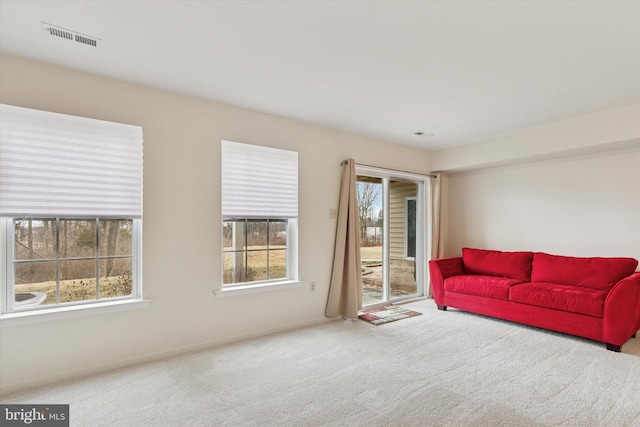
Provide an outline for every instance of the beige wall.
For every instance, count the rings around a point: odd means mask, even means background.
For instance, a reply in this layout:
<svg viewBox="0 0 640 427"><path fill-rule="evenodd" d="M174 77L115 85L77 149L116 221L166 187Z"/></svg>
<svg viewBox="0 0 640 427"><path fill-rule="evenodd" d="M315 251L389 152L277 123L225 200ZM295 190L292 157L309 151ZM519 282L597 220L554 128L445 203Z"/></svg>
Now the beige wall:
<svg viewBox="0 0 640 427"><path fill-rule="evenodd" d="M151 299L150 308L42 323L0 327L0 388L5 391L136 362L212 344L323 321L331 267L336 222L329 217L329 209L337 208L341 160L351 157L364 164L428 173L429 153L299 122L32 62L8 56L0 56L0 103L138 125L144 128L144 297ZM221 282L220 144L221 139L293 150L299 152L299 276L302 281L317 281L317 292L311 293L307 285L297 288L219 299L214 294Z"/></svg>
<svg viewBox="0 0 640 427"><path fill-rule="evenodd" d="M450 176L448 182L448 199L449 207L447 249L448 255L457 255L464 246L504 250L529 250L576 256L626 256L640 259L640 160L640 148L615 151L456 174Z"/></svg>

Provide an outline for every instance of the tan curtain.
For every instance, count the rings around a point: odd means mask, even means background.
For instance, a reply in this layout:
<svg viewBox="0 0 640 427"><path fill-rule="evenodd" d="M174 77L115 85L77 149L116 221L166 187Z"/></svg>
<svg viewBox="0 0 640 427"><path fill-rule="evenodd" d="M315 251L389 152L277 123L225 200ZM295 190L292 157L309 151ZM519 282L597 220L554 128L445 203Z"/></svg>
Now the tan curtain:
<svg viewBox="0 0 640 427"><path fill-rule="evenodd" d="M331 281L325 315L329 317L342 316L348 318L356 318L362 306L362 283L360 245L359 220L357 203L355 162L352 158L342 162L342 175L333 265Z"/></svg>
<svg viewBox="0 0 640 427"><path fill-rule="evenodd" d="M443 229L441 220L442 210L442 204L441 200L442 190L442 181L443 177L442 173L436 173L431 182L432 222L432 235L430 259L435 259L443 257L442 229ZM431 286L428 287L427 298L432 298Z"/></svg>

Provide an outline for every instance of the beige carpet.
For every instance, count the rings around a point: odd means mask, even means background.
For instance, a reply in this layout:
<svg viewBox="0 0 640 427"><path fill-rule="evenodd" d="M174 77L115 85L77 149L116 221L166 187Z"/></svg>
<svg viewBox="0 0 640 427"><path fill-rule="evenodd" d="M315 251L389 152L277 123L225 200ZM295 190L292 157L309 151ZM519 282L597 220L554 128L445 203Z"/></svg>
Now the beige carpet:
<svg viewBox="0 0 640 427"><path fill-rule="evenodd" d="M640 338L629 341L620 353L608 352L602 344L452 310L439 313L430 299L405 305L424 315L375 327L363 321L342 320L115 371L84 379L3 397L2 403L70 403L71 426L488 426L640 426Z"/></svg>

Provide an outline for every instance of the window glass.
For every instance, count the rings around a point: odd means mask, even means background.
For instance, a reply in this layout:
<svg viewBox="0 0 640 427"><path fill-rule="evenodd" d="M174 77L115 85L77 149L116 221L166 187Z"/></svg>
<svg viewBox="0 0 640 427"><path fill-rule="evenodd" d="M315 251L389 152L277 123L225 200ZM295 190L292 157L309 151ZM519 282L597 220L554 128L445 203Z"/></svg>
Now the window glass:
<svg viewBox="0 0 640 427"><path fill-rule="evenodd" d="M100 220L99 224L100 256L130 256L132 253L132 220Z"/></svg>
<svg viewBox="0 0 640 427"><path fill-rule="evenodd" d="M223 283L227 285L284 279L288 277L287 272L287 229L288 219L234 219L223 221Z"/></svg>
<svg viewBox="0 0 640 427"><path fill-rule="evenodd" d="M13 290L15 308L37 308L37 306L84 302L116 297L124 297L133 295L133 263L132 220L124 219L100 221L100 219L18 218L13 220L14 247L13 252Z"/></svg>

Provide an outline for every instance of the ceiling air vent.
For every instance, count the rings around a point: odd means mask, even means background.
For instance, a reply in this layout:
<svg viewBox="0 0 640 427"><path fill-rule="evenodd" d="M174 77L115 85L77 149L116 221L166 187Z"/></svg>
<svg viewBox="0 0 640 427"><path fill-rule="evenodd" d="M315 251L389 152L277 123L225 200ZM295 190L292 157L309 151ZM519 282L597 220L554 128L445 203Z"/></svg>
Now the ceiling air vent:
<svg viewBox="0 0 640 427"><path fill-rule="evenodd" d="M42 23L42 28L44 32L52 36L61 38L65 39L79 43L91 46L96 47L100 45L102 40L101 39L83 34L59 27L43 22Z"/></svg>

